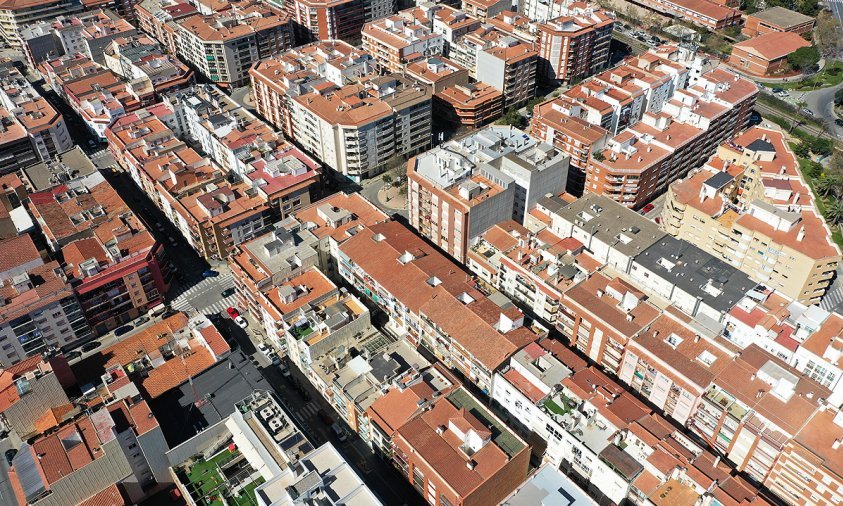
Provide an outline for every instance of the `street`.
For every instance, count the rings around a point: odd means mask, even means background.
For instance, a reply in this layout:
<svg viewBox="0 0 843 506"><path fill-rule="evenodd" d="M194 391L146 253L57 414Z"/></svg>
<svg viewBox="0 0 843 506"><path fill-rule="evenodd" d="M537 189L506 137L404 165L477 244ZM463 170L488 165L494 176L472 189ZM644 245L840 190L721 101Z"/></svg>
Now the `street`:
<svg viewBox="0 0 843 506"><path fill-rule="evenodd" d="M814 113L814 118L825 124L833 135L839 139L843 139L843 128L835 124L837 117L834 113L834 96L837 90L843 88L843 82L835 86L813 91L805 92L797 99L806 103L806 107Z"/></svg>

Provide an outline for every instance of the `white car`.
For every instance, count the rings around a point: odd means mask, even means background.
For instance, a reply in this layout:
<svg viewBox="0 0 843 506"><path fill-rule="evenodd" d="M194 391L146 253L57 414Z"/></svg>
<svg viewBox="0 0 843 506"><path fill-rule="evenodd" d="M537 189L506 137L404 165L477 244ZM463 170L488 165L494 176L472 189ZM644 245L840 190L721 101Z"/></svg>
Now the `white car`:
<svg viewBox="0 0 843 506"><path fill-rule="evenodd" d="M248 323L246 319L242 316L237 316L234 320L237 325L242 328L245 329L248 327Z"/></svg>

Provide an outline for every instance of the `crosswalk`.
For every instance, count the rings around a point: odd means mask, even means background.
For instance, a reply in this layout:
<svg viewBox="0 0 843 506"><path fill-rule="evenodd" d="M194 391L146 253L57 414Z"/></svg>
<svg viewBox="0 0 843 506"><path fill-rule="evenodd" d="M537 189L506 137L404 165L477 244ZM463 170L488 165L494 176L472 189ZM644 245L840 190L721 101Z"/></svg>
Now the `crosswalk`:
<svg viewBox="0 0 843 506"><path fill-rule="evenodd" d="M194 310L204 314L219 313L228 307L236 305L236 294L220 299L222 291L233 287L233 278L231 273L222 273L218 277L205 279L191 286L178 286L170 291L171 301L170 305L174 310L183 311ZM201 297L207 293L208 297Z"/></svg>
<svg viewBox="0 0 843 506"><path fill-rule="evenodd" d="M315 402L311 401L306 404L300 409L296 410L296 414L301 418L307 418L312 417L319 411L319 407L317 406Z"/></svg>
<svg viewBox="0 0 843 506"><path fill-rule="evenodd" d="M838 287L826 293L821 302L820 306L824 309L828 311L834 311L843 301L843 286L838 286Z"/></svg>

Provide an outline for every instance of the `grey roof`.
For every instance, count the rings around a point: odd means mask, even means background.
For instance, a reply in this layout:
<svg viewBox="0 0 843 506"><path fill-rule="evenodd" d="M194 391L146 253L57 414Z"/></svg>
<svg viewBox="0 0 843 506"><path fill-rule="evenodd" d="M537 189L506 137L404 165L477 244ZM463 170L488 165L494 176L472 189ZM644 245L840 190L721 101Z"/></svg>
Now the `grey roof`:
<svg viewBox="0 0 843 506"><path fill-rule="evenodd" d="M47 485L40 471L40 467L35 456L35 451L29 444L24 443L12 461L13 465L25 497L27 501L31 502L46 493Z"/></svg>
<svg viewBox="0 0 843 506"><path fill-rule="evenodd" d="M790 27L805 23L813 20L815 18L781 7L774 7L758 12L752 15L752 16L782 27Z"/></svg>
<svg viewBox="0 0 843 506"><path fill-rule="evenodd" d="M549 464L545 464L511 495L500 504L507 506L533 506L540 505L551 506L583 506L597 504L583 490L560 471Z"/></svg>
<svg viewBox="0 0 843 506"><path fill-rule="evenodd" d="M628 256L635 256L655 243L665 235L656 224L632 210L606 197L590 193L569 204L556 213L568 221L575 223L584 230L592 234L603 242L613 244L613 248ZM622 234L628 241L617 240Z"/></svg>
<svg viewBox="0 0 843 506"><path fill-rule="evenodd" d="M704 184L718 190L726 186L730 182L734 179L732 176L724 172L720 171L715 174L706 180Z"/></svg>
<svg viewBox="0 0 843 506"><path fill-rule="evenodd" d="M628 481L632 481L643 469L643 466L631 455L625 452L616 445L612 444L605 447L600 453L599 457Z"/></svg>
<svg viewBox="0 0 843 506"><path fill-rule="evenodd" d="M97 171L96 167L79 146L75 146L69 150L56 155L54 159L47 162L41 162L22 169L24 178L28 181L35 191L41 191L77 178L87 176Z"/></svg>
<svg viewBox="0 0 843 506"><path fill-rule="evenodd" d="M709 306L720 312L728 311L748 292L757 285L744 273L688 242L669 236L664 237L636 257L634 262L665 279L685 292L700 299ZM715 296L703 288L709 283L721 292ZM676 265L670 270L661 263L662 258Z"/></svg>
<svg viewBox="0 0 843 506"><path fill-rule="evenodd" d="M193 378L192 382L186 382L151 401L151 407L156 416L168 443L171 448L187 440L205 428L222 420L235 411L235 404L250 396L256 390L270 390L271 386L265 380L255 366L240 350L232 352L229 356ZM200 400L198 408L194 401Z"/></svg>
<svg viewBox="0 0 843 506"><path fill-rule="evenodd" d="M755 152L775 152L775 147L770 142L760 139L756 139L750 143L746 148Z"/></svg>

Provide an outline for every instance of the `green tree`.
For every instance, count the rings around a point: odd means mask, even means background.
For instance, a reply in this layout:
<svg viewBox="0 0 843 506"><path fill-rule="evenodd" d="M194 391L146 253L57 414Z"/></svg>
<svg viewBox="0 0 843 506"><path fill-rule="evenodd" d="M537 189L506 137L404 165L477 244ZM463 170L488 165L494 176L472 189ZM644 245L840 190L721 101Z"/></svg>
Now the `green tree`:
<svg viewBox="0 0 843 506"><path fill-rule="evenodd" d="M810 148L811 152L817 155L822 156L827 156L832 154L833 147L833 143L829 139L821 138L816 138L811 139L810 144Z"/></svg>
<svg viewBox="0 0 843 506"><path fill-rule="evenodd" d="M806 176L812 179L818 179L822 173L822 166L814 161L809 163L805 165L807 165L803 172Z"/></svg>
<svg viewBox="0 0 843 506"><path fill-rule="evenodd" d="M837 224L843 222L843 201L836 200L826 205L826 214L825 216L827 221L832 224Z"/></svg>
<svg viewBox="0 0 843 506"><path fill-rule="evenodd" d="M839 181L834 178L826 177L821 177L815 181L814 186L815 190L821 195L828 196L837 192L839 188Z"/></svg>
<svg viewBox="0 0 843 506"><path fill-rule="evenodd" d="M806 158L810 157L810 145L804 141L800 141L793 149L794 153L799 157Z"/></svg>
<svg viewBox="0 0 843 506"><path fill-rule="evenodd" d="M526 124L525 118L521 116L516 108L510 107L506 112L502 118L498 120L498 124L508 125L513 126L519 128L523 128Z"/></svg>
<svg viewBox="0 0 843 506"><path fill-rule="evenodd" d="M815 46L809 46L798 49L787 56L787 60L791 67L796 70L803 71L807 70L816 65L820 58L820 54Z"/></svg>

